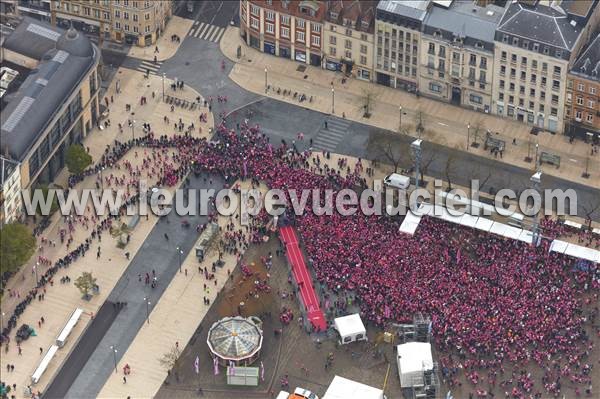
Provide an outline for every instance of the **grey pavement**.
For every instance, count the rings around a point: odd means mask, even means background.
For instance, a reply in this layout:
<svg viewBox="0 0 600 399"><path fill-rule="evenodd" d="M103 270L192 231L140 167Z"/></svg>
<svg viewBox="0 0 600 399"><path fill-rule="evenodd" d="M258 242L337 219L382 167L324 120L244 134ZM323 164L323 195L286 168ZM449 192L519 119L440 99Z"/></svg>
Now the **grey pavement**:
<svg viewBox="0 0 600 399"><path fill-rule="evenodd" d="M52 383L61 385L71 380L73 381L63 397L74 399L96 397L105 383L110 373L114 372L114 359L110 346L117 346L117 363L129 346L146 320L147 311L150 313L175 275L179 272L179 258L176 247L181 247L185 256L191 251L199 235L194 227L201 223L206 223L207 218L202 216L178 216L172 211L167 217L163 217L155 226L108 297L109 302L123 302L127 303L103 335L97 346L85 348L88 358L83 367L75 369L71 364L74 360L69 358L63 367L69 373L60 376ZM190 173L190 188L222 188L223 179L212 176L212 183L203 180L204 175L197 177ZM138 281L138 274L144 275L149 272L152 277L152 269L156 272L158 286L154 289ZM85 340L88 334L98 334L103 332L88 329L81 340ZM180 222L185 219L192 225L188 228L183 228ZM147 310L144 298L148 298L150 304ZM165 232L169 236L167 241L164 236ZM110 267L110 262L106 262L106 267Z"/></svg>

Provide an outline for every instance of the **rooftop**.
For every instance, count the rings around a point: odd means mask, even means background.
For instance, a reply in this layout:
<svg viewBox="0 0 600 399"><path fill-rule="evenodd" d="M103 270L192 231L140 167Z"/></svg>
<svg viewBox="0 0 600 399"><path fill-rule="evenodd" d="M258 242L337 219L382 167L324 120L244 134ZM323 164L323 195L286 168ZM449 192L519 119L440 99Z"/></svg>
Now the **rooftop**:
<svg viewBox="0 0 600 399"><path fill-rule="evenodd" d="M4 48L33 59L39 62L34 70L30 72L15 92L4 96L5 105L0 116L0 136L2 143L1 152L16 160L22 161L31 147L42 133L57 111L68 99L81 80L98 61L101 54L86 37L72 28L66 31L54 27L26 16L2 44Z"/></svg>
<svg viewBox="0 0 600 399"><path fill-rule="evenodd" d="M504 11L502 7L491 5L485 7L481 7L469 2L457 1L453 1L449 7L435 5L430 9L424 22L425 25L431 27L450 32L461 38L470 38L493 43L495 30L501 18Z"/></svg>
<svg viewBox="0 0 600 399"><path fill-rule="evenodd" d="M600 33L597 33L592 39L576 60L571 70L572 73L597 82L600 82Z"/></svg>
<svg viewBox="0 0 600 399"><path fill-rule="evenodd" d="M377 9L391 13L409 17L418 20L423 21L427 13L427 9L430 3L430 0L383 0L378 3Z"/></svg>
<svg viewBox="0 0 600 399"><path fill-rule="evenodd" d="M353 26L354 29L364 31L372 31L374 26L376 1L372 0L360 1L362 0L335 0L328 2L328 11L326 17L329 21L339 25L344 25L344 21L350 22ZM338 14L336 19L332 18L332 13Z"/></svg>
<svg viewBox="0 0 600 399"><path fill-rule="evenodd" d="M514 2L509 5L498 27L498 31L519 36L525 39L529 39L561 49L572 51L587 20L595 3L584 1L580 5L570 1L563 1L561 5L547 6L541 3L531 6L518 2ZM579 15L586 12L585 16Z"/></svg>

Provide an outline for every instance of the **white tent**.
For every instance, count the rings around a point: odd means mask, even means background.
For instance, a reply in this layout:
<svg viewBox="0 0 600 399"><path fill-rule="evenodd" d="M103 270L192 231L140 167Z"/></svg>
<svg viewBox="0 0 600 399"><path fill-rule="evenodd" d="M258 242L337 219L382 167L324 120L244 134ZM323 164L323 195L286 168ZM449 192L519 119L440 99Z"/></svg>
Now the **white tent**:
<svg viewBox="0 0 600 399"><path fill-rule="evenodd" d="M397 360L399 376L402 388L418 387L424 385L424 371L433 370L433 361L430 343L412 342L403 344L397 346Z"/></svg>
<svg viewBox="0 0 600 399"><path fill-rule="evenodd" d="M358 313L345 316L339 317L334 320L334 327L338 332L340 336L340 344L344 344L356 341L363 340L367 340L366 330L362 321L359 314Z"/></svg>
<svg viewBox="0 0 600 399"><path fill-rule="evenodd" d="M346 399L350 398L371 399L384 399L385 397L382 390L354 381L336 375L327 390L323 398L324 399Z"/></svg>

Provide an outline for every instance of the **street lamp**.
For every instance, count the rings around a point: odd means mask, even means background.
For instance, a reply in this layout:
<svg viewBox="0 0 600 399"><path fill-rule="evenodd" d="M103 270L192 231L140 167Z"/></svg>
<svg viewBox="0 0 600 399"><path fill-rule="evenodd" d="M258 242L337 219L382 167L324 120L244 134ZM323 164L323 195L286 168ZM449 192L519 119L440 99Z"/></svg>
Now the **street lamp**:
<svg viewBox="0 0 600 399"><path fill-rule="evenodd" d="M179 262L179 271L181 274L182 270L182 259L183 251L178 245L176 248L177 250Z"/></svg>
<svg viewBox="0 0 600 399"><path fill-rule="evenodd" d="M413 152L414 156L415 168L415 179L416 189L419 189L420 183L420 170L422 150L421 147L422 139L417 139L411 143L411 148ZM418 208L418 204L415 203L415 208Z"/></svg>
<svg viewBox="0 0 600 399"><path fill-rule="evenodd" d="M36 265L33 266L34 274L35 272L36 282L36 287L38 283L39 284L38 274L37 269L39 266L39 262L36 262Z"/></svg>
<svg viewBox="0 0 600 399"><path fill-rule="evenodd" d="M144 297L144 301L146 305L146 310L147 320L148 325L149 323L149 306L151 303L152 302L148 301L148 298Z"/></svg>
<svg viewBox="0 0 600 399"><path fill-rule="evenodd" d="M540 144L536 143L535 148L535 170L538 171L539 171L540 168L539 163L538 150L539 152L539 145Z"/></svg>
<svg viewBox="0 0 600 399"><path fill-rule="evenodd" d="M113 354L114 365L115 373L117 373L117 361L116 357L117 351L116 347L113 345L110 346L111 351Z"/></svg>
<svg viewBox="0 0 600 399"><path fill-rule="evenodd" d="M134 131L134 129L136 121L134 120L132 120L131 126L132 136L132 140L135 140Z"/></svg>
<svg viewBox="0 0 600 399"><path fill-rule="evenodd" d="M267 88L268 86L267 81L267 77L268 71L266 67L265 68L264 70L265 74L265 92L266 94L268 90Z"/></svg>
<svg viewBox="0 0 600 399"><path fill-rule="evenodd" d="M1 331L4 327L4 318L5 314L3 311L0 316L0 329Z"/></svg>
<svg viewBox="0 0 600 399"><path fill-rule="evenodd" d="M105 168L103 165L100 169L99 174L101 182L101 188L103 191L103 175L102 173Z"/></svg>
<svg viewBox="0 0 600 399"><path fill-rule="evenodd" d="M163 73L162 78L162 100L164 103L165 99L165 73Z"/></svg>
<svg viewBox="0 0 600 399"><path fill-rule="evenodd" d="M399 132L401 132L402 122L402 106L399 106Z"/></svg>
<svg viewBox="0 0 600 399"><path fill-rule="evenodd" d="M332 95L332 114L335 114L335 108L334 110L335 100L335 92L334 88L331 89Z"/></svg>
<svg viewBox="0 0 600 399"><path fill-rule="evenodd" d="M467 144L466 148L468 152L469 150L470 133L470 122L467 126Z"/></svg>

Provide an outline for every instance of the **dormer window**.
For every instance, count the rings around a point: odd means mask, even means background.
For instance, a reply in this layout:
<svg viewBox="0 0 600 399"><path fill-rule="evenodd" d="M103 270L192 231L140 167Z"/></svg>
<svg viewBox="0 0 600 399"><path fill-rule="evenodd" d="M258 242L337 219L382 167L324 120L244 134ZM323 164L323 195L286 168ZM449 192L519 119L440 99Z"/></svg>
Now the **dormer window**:
<svg viewBox="0 0 600 399"><path fill-rule="evenodd" d="M368 29L370 24L369 23L368 21L364 21L364 19L361 23L363 29L366 30Z"/></svg>
<svg viewBox="0 0 600 399"><path fill-rule="evenodd" d="M312 16L313 17L315 16L315 12L312 8L301 6L300 7L300 12L306 15Z"/></svg>
<svg viewBox="0 0 600 399"><path fill-rule="evenodd" d="M331 11L330 12L330 18L333 20L337 20L339 15L337 12Z"/></svg>
<svg viewBox="0 0 600 399"><path fill-rule="evenodd" d="M475 45L476 48L482 48L484 47L482 43L480 42L476 42Z"/></svg>
<svg viewBox="0 0 600 399"><path fill-rule="evenodd" d="M289 4L289 0L282 0L281 3L283 7L283 8L287 9Z"/></svg>

